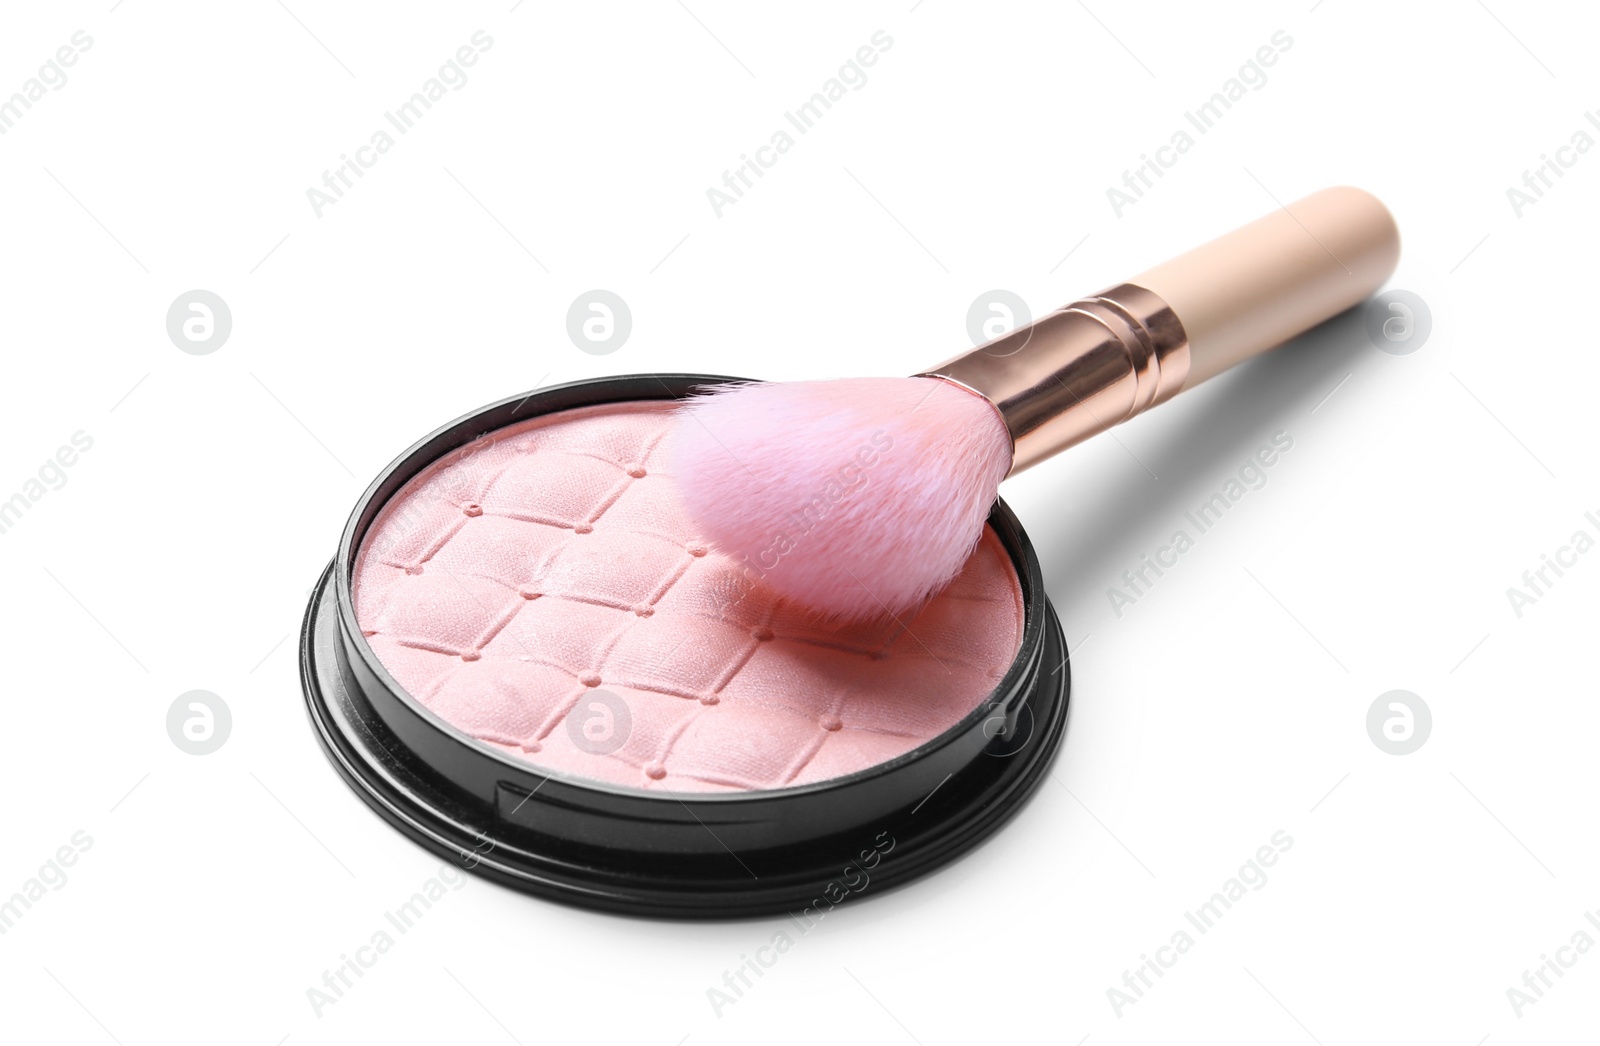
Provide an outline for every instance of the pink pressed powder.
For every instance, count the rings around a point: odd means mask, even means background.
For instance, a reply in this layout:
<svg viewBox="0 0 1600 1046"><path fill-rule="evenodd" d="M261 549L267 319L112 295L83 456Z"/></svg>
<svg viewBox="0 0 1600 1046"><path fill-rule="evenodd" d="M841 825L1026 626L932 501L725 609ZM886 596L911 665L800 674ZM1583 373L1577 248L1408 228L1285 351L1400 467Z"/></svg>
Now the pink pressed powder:
<svg viewBox="0 0 1600 1046"><path fill-rule="evenodd" d="M1018 654L1024 618L1021 585L1008 553L988 527L953 584L910 616L830 624L779 598L725 556L705 548L685 518L662 444L672 426L669 403L636 402L572 409L500 429L443 457L411 480L386 503L366 534L352 573L356 620L379 662L406 692L456 729L545 771L637 788L701 792L779 789L851 775L899 757L952 728L986 700ZM596 744L592 727L597 713L614 737Z"/></svg>

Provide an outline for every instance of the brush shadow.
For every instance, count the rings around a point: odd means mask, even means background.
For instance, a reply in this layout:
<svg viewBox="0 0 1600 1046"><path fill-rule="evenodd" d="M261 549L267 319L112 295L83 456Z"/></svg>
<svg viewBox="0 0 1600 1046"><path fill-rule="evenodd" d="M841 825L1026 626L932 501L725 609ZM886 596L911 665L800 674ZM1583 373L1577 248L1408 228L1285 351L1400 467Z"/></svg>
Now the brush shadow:
<svg viewBox="0 0 1600 1046"><path fill-rule="evenodd" d="M1086 500L1069 471L1059 486L1062 504L1078 504L1086 507L1061 525L1044 529L1033 540L1045 565L1046 588L1063 617L1089 600L1101 600L1106 574L1117 574L1137 553L1127 551L1151 525L1167 521L1178 527L1185 512L1211 494L1227 473L1234 471L1280 428L1293 436L1319 402L1348 375L1369 364L1375 354L1364 330L1363 303L1334 317L1279 348L1179 396L1190 401L1180 423L1167 429L1161 442L1140 450L1140 459L1158 479L1132 463L1111 487Z"/></svg>

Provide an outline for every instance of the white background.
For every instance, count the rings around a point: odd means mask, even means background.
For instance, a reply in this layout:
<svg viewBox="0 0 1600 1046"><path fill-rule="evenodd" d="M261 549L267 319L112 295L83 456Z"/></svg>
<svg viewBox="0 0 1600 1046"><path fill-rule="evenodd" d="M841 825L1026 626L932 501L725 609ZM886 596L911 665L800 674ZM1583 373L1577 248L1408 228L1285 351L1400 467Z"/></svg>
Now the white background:
<svg viewBox="0 0 1600 1046"><path fill-rule="evenodd" d="M1600 160L1587 153L1519 217L1505 192L1582 127L1594 90L1594 14L1555 3L970 3L770 5L664 0L612 5L101 2L10 9L0 36L0 96L19 89L79 29L94 45L0 140L5 371L0 499L15 494L80 429L94 444L0 541L8 699L0 897L21 888L77 830L93 845L0 940L6 1038L131 1043L416 1041L698 1043L1053 1041L1156 1042L1196 1036L1285 1043L1572 1041L1596 1019L1600 954L1588 953L1519 1017L1506 993L1599 909L1593 651L1600 555L1587 555L1519 618L1505 594L1600 509L1593 459L1592 241ZM1432 310L1432 336L1406 356L1376 350L1357 314L1008 484L1004 492L1031 531L1074 652L1073 722L1050 781L1012 824L969 858L903 890L851 900L718 1016L706 993L783 923L679 924L589 914L472 881L440 903L338 1002L317 1016L306 994L440 866L370 813L324 762L303 715L292 632L347 513L370 477L417 437L461 413L534 385L614 373L688 370L783 379L911 372L967 347L966 309L992 287L1020 293L1038 314L1327 184L1368 187L1398 215L1406 247L1393 286L1419 293ZM1117 617L1105 593L1279 429L1294 449L1142 599ZM493 49L341 199L317 217L305 194L480 28ZM853 90L720 218L705 194L881 28L894 44ZM1106 995L1280 829L1294 840L1269 875L1135 1004L1116 1011ZM1281 29L1294 41L1267 76L1120 217L1105 194ZM568 305L597 286L627 299L634 331L614 355L580 353L565 333ZM189 356L167 338L167 307L194 287L226 299L234 329L218 352ZM192 688L222 696L234 723L220 751L193 757L168 740L166 709ZM1373 699L1399 688L1426 700L1434 729L1413 755L1380 752L1365 729Z"/></svg>

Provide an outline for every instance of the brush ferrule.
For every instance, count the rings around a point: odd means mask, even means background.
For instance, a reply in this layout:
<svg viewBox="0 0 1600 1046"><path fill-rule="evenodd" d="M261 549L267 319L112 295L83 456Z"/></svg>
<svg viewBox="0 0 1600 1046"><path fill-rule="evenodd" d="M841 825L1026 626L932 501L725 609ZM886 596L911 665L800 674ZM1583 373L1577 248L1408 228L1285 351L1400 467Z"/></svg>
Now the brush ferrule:
<svg viewBox="0 0 1600 1046"><path fill-rule="evenodd" d="M1011 434L1013 449L1012 475L1170 398L1184 387L1190 368L1190 348L1183 326L1171 308L1153 292L1132 284L1123 284L1071 304L919 375L945 379L987 399L997 410Z"/></svg>

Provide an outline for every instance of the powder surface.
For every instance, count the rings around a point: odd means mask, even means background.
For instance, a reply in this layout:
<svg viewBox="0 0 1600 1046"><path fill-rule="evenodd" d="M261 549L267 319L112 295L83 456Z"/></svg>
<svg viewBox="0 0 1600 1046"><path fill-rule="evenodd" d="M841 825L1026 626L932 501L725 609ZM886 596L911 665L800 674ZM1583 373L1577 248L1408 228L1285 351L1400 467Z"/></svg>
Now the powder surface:
<svg viewBox="0 0 1600 1046"><path fill-rule="evenodd" d="M406 691L459 730L545 770L649 790L730 791L791 787L851 774L900 756L949 729L987 699L1019 649L1023 612L1020 584L1006 551L988 528L953 584L912 616L829 624L777 597L730 559L701 545L684 513L661 446L672 428L671 404L645 402L579 408L507 427L452 452L423 471L386 504L361 546L353 578L357 620L379 661Z"/></svg>

